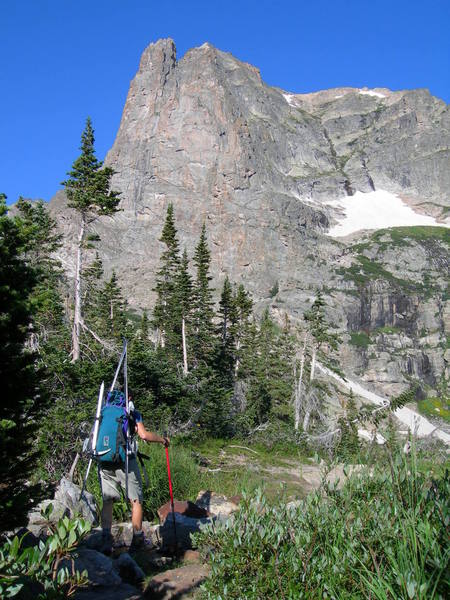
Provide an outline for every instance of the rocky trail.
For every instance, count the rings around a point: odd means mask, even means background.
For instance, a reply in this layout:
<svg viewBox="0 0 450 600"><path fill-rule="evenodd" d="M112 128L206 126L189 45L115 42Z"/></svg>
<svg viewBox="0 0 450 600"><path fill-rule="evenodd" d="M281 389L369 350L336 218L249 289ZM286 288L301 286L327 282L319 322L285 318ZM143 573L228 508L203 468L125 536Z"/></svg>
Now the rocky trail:
<svg viewBox="0 0 450 600"><path fill-rule="evenodd" d="M192 549L191 534L214 522L227 520L239 507L240 497L228 497L209 491L200 491L195 502L175 501L176 546L173 529L173 522L168 504L159 509L160 522L156 524L144 521L145 547L131 552L132 527L130 522L113 524L113 556L106 556L100 552L102 544L102 533L100 528L94 527L78 549L75 564L76 570L88 572L88 586L77 591L74 597L78 600L136 600L140 598L188 600L195 597L199 587L209 574L208 565L203 563L200 554ZM214 469L242 470L247 469L257 474L269 495L284 493L287 501L295 502L312 490L318 488L324 479L341 485L349 474L339 465L325 472L323 464L304 464L291 458L273 456L273 460L249 448L229 444L216 455ZM78 501L80 489L64 477L57 488L53 499L44 501L30 513L27 528L35 544L46 531L49 522L41 515L41 509L51 502L54 508L49 518L55 523L64 515L73 516L78 513L94 525L97 517L94 497L86 492L82 502ZM356 465L351 472L362 467Z"/></svg>

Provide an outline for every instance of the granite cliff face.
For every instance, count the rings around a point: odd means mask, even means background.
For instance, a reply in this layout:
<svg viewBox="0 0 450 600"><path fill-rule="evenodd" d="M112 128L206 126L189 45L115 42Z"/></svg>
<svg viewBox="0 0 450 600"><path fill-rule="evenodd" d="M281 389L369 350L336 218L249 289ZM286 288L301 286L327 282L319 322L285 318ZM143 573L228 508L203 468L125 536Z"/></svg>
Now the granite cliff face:
<svg viewBox="0 0 450 600"><path fill-rule="evenodd" d="M161 40L146 49L131 85L116 140L105 162L116 170L112 187L122 192L121 212L94 225L102 240L99 250L108 270L117 269L131 305L138 308L152 305L153 278L161 251L159 238L168 203L173 202L181 241L191 255L204 220L207 226L214 276L244 283L259 304L297 316L305 310L318 286L325 289L332 322L349 332L342 354L344 367L390 392L401 389L408 375L421 377L434 387L448 366L444 357L450 310L445 290L448 273L448 237L445 232L424 241L416 237L355 235L337 240L325 234L342 216L332 201L361 192L384 190L397 194L407 205L444 223L450 201L450 108L424 90L398 91L343 88L302 95L291 94L264 84L257 69L207 44L191 50L178 62L173 40ZM61 258L71 272L76 220L60 191L51 203L68 240ZM270 297L275 285L280 289L276 297Z"/></svg>

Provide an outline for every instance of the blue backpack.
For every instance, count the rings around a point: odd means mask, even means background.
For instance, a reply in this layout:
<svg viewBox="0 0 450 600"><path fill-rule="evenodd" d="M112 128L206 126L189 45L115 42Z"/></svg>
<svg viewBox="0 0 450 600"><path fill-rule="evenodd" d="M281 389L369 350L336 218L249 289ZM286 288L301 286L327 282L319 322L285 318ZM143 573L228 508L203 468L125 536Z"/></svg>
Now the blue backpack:
<svg viewBox="0 0 450 600"><path fill-rule="evenodd" d="M128 428L130 428L130 436L134 433L133 419L126 413L126 402L124 393L114 390L108 393L106 402L101 411L97 443L95 449L95 457L97 461L109 463L124 463L126 454L126 440Z"/></svg>

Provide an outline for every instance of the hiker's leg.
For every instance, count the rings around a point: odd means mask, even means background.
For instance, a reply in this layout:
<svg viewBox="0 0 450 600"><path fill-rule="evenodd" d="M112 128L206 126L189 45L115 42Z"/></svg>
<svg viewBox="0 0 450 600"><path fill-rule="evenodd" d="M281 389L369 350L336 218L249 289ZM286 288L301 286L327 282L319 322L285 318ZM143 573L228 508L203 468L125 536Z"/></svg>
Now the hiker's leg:
<svg viewBox="0 0 450 600"><path fill-rule="evenodd" d="M101 514L101 524L104 531L110 531L112 526L113 504L113 499L104 499Z"/></svg>
<svg viewBox="0 0 450 600"><path fill-rule="evenodd" d="M104 467L99 469L99 473L103 502L101 517L101 522L104 535L105 535L111 532L113 509L113 501L120 498L120 483L116 475L115 469L109 469Z"/></svg>
<svg viewBox="0 0 450 600"><path fill-rule="evenodd" d="M132 502L132 524L134 532L139 532L142 530L143 512L142 503L137 499Z"/></svg>

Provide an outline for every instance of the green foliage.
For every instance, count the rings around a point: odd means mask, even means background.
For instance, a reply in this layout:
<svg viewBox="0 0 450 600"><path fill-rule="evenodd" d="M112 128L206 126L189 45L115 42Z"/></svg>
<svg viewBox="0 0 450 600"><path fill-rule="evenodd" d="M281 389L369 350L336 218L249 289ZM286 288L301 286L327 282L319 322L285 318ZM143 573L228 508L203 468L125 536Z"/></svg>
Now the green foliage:
<svg viewBox="0 0 450 600"><path fill-rule="evenodd" d="M371 338L367 333L363 331L357 332L350 332L350 344L351 344L357 347L366 349L372 342Z"/></svg>
<svg viewBox="0 0 450 600"><path fill-rule="evenodd" d="M87 575L85 571L81 573L75 569L74 560L77 546L90 530L90 524L80 519L69 519L65 516L55 524L48 522L50 533L45 542L41 540L37 546L27 546L27 533L20 538L16 536L12 539L8 539L0 549L0 597L5 598L18 597L22 598L53 599L67 598L73 594L77 588L81 587L87 583ZM51 503L42 514L48 520L52 511Z"/></svg>
<svg viewBox="0 0 450 600"><path fill-rule="evenodd" d="M206 227L204 223L203 225L199 241L195 250L193 261L196 268L196 276L194 284L193 297L194 302L193 321L193 328L195 332L194 349L195 363L200 366L211 364L210 363L214 347L214 329L213 320L214 316L213 301L212 295L214 290L210 287L210 282L212 278L209 271L211 258L207 242L206 231Z"/></svg>
<svg viewBox="0 0 450 600"><path fill-rule="evenodd" d="M177 287L180 266L179 245L174 219L173 205L169 203L165 222L160 240L165 246L160 259L160 268L156 275L155 291L157 298L153 313L153 324L159 335L161 344L177 356L180 345L181 316L178 304Z"/></svg>
<svg viewBox="0 0 450 600"><path fill-rule="evenodd" d="M382 466L369 473L352 476L340 491L335 486L324 483L319 491L309 494L296 508L288 508L283 500L271 505L261 493L251 497L245 495L240 510L232 521L214 527L196 535L196 542L210 558L211 575L203 587L204 597L238 599L283 598L292 599L311 598L368 599L372 598L399 599L417 598L421 600L446 597L449 590L445 575L449 553L447 530L449 519L448 497L450 490L449 476L434 482L419 472L414 451L410 457L387 455L391 469Z"/></svg>
<svg viewBox="0 0 450 600"><path fill-rule="evenodd" d="M0 378L2 382L2 397L0 405L0 495L1 530L19 525L24 517L31 497L37 493L37 489L32 486L25 488L24 483L30 476L34 469L37 457L33 443L37 422L44 400L39 394L38 377L35 366L36 355L30 350L25 349L32 317L32 305L31 296L39 280L37 272L26 259L26 252L30 247L30 233L21 220L8 217L4 194L0 196Z"/></svg>
<svg viewBox="0 0 450 600"><path fill-rule="evenodd" d="M61 183L65 188L69 202L68 205L80 212L83 218L87 218L89 214L94 213L101 215L110 215L117 211L117 207L119 203L119 192L110 190L110 181L114 171L109 167L103 167L103 163L96 158L94 146L94 131L89 116L86 121L86 125L81 137L81 154L74 162L72 168L68 173L69 179Z"/></svg>
<svg viewBox="0 0 450 600"><path fill-rule="evenodd" d="M245 417L247 428L258 426L272 417L277 417L283 419L287 417L286 408L291 399L293 382L291 365L292 343L288 328L282 329L271 319L267 309L262 318L258 328L253 328L252 339L247 341L247 350L243 357L242 366L242 375L247 380L248 390L246 395L247 405L245 412ZM245 426L243 421L244 429L241 433L245 434Z"/></svg>
<svg viewBox="0 0 450 600"><path fill-rule="evenodd" d="M317 349L320 349L324 344L330 347L331 349L336 350L340 341L338 336L330 330L330 326L326 319L325 312L325 307L326 305L320 290L319 290L311 309L305 312L304 318L308 325L309 330L316 343Z"/></svg>
<svg viewBox="0 0 450 600"><path fill-rule="evenodd" d="M340 429L340 436L339 441L335 450L335 455L346 461L355 461L359 455L360 445L358 434L358 422L359 416L354 397L352 390L346 406L345 417L341 417L338 422L338 425Z"/></svg>
<svg viewBox="0 0 450 600"><path fill-rule="evenodd" d="M450 423L450 407L448 399L432 398L426 398L418 402L418 409L421 414L434 418L438 417L442 419L448 423Z"/></svg>

